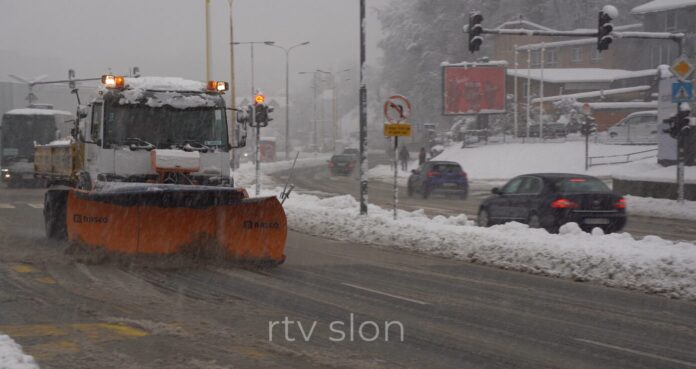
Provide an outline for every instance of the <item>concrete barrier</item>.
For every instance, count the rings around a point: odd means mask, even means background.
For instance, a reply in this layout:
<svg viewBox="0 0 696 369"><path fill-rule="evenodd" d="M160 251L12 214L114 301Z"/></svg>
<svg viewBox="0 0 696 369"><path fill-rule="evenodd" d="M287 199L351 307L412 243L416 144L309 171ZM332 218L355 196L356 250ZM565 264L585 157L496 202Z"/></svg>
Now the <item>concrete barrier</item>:
<svg viewBox="0 0 696 369"><path fill-rule="evenodd" d="M676 199L677 197L677 185L673 182L660 182L636 180L619 179L613 178L613 189L617 192L623 195L632 195L636 196L657 198ZM696 201L696 184L688 183L685 186L685 199L688 200Z"/></svg>

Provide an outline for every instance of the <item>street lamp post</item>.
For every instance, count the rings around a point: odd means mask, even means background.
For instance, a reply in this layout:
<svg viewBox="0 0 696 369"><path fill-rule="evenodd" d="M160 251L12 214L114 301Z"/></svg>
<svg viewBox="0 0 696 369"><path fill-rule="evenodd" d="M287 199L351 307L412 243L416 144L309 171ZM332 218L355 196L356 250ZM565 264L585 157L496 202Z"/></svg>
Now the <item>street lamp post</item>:
<svg viewBox="0 0 696 369"><path fill-rule="evenodd" d="M333 134L333 150L336 151L336 146L338 126L337 107L337 85L335 77L333 72L330 72L321 70L317 70L318 73L328 74L331 78L332 96L332 112ZM337 73L342 73L351 71L351 69L345 69Z"/></svg>
<svg viewBox="0 0 696 369"><path fill-rule="evenodd" d="M311 43L307 40L306 42L300 43L287 48L277 45L273 43L266 43L266 45L278 47L284 51L286 55L286 86L285 90L286 100L286 109L285 132L285 159L289 160L290 143L289 120L290 115L289 92L289 54L291 50L297 47L304 46Z"/></svg>
<svg viewBox="0 0 696 369"><path fill-rule="evenodd" d="M317 71L312 72L298 72L298 74L304 75L309 74L313 74L313 84L312 82L313 88L313 142L314 150L316 151L318 147L317 116L316 117L317 110L317 106L316 102L317 98Z"/></svg>

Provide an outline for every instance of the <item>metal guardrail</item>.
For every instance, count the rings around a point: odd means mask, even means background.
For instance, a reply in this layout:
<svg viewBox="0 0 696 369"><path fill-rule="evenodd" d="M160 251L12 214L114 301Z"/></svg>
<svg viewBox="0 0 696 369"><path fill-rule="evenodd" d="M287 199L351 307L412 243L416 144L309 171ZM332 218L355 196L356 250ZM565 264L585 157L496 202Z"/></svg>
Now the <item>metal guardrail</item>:
<svg viewBox="0 0 696 369"><path fill-rule="evenodd" d="M649 158L657 156L658 149L651 149L642 151L625 154L612 155L604 156L590 156L588 164L589 167L604 165L608 165L623 164L635 161ZM597 163L596 160L601 159L612 159L614 158L624 158L624 160L618 160L606 162L601 162ZM647 154L655 152L653 154Z"/></svg>

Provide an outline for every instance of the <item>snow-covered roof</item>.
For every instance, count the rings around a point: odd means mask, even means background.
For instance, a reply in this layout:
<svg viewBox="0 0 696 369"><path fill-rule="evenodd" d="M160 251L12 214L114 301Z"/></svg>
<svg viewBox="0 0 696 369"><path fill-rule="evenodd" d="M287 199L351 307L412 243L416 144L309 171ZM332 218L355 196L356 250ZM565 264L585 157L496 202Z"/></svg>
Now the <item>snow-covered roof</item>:
<svg viewBox="0 0 696 369"><path fill-rule="evenodd" d="M638 101L632 102L591 102L587 104L594 110L609 110L632 109L656 109L658 105L657 101L644 102ZM580 108L585 104L581 102L574 103L574 106Z"/></svg>
<svg viewBox="0 0 696 369"><path fill-rule="evenodd" d="M673 10L694 6L696 6L696 0L654 0L636 7L632 9L631 13L636 15Z"/></svg>
<svg viewBox="0 0 696 369"><path fill-rule="evenodd" d="M508 62L504 60L492 60L487 62L460 62L456 63L444 62L441 63L441 66L445 67L446 66L472 67L487 66L507 66Z"/></svg>
<svg viewBox="0 0 696 369"><path fill-rule="evenodd" d="M73 114L69 112L65 111L49 109L24 108L23 108L18 109L14 109L6 112L5 114L18 115L68 115L72 116Z"/></svg>
<svg viewBox="0 0 696 369"><path fill-rule="evenodd" d="M622 88L612 89L577 93L573 94L550 96L546 96L543 98L536 98L532 99L532 103L555 101L566 99L580 99L585 98L600 97L610 95L622 94L638 92L647 91L651 89L651 87L647 85L640 86Z"/></svg>
<svg viewBox="0 0 696 369"><path fill-rule="evenodd" d="M547 31L555 31L555 30L527 20L522 19L513 20L507 21L499 25L496 29L504 29L512 27L519 28L521 25L524 29L524 25L528 28Z"/></svg>
<svg viewBox="0 0 696 369"><path fill-rule="evenodd" d="M636 71L631 71L616 69L586 68L545 68L543 71L543 81L551 83L595 82L612 82L618 80L653 76L657 76L657 70L653 69ZM527 78L528 73L528 69L508 69L506 73L510 76L517 76L521 78ZM541 80L542 69L529 69L530 78L536 80Z"/></svg>

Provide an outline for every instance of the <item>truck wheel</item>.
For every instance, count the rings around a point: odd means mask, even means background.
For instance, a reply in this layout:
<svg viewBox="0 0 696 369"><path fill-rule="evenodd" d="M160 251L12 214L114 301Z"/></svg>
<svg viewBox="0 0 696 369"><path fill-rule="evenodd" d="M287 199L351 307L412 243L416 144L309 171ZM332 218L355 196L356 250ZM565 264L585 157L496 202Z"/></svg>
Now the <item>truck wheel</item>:
<svg viewBox="0 0 696 369"><path fill-rule="evenodd" d="M67 239L67 206L68 190L47 190L44 201L44 219L46 236L51 239L62 240Z"/></svg>

